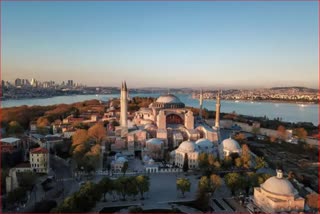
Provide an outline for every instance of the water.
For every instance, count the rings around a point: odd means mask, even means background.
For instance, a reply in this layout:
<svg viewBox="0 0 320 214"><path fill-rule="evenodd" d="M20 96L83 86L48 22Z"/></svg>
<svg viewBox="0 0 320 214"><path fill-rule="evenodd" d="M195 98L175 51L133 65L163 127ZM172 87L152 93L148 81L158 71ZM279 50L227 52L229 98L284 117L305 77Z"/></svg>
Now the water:
<svg viewBox="0 0 320 214"><path fill-rule="evenodd" d="M314 104L305 104L303 105L287 103L258 102L243 102L225 101L221 100L221 112L230 113L234 111L239 114L255 116L266 116L270 119L277 118L277 117L282 118L283 121L294 122L311 122L315 125L319 124L318 123L318 105ZM19 100L4 100L1 104L2 108L9 107L25 105L39 105L41 106L59 104L63 103L67 104L84 101L84 100L97 99L104 101L106 101L110 98L118 98L120 94L111 94L109 95L86 95L64 96L60 96L48 98L21 99ZM199 101L195 99L192 99L191 95L187 94L177 94L181 101L185 103L186 106L199 107ZM215 100L204 100L203 106L209 110L215 110ZM130 96L151 97L158 97L160 94L133 94Z"/></svg>

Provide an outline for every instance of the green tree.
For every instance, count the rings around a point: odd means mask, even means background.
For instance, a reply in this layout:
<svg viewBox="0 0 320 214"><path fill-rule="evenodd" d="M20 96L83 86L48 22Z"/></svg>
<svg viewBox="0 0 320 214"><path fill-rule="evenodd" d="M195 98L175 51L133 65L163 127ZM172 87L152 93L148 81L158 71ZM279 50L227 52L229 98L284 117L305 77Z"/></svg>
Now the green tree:
<svg viewBox="0 0 320 214"><path fill-rule="evenodd" d="M185 196L185 192L189 192L190 190L191 184L189 180L190 179L184 178L178 178L176 182L177 191L178 190L182 191L181 192L183 197Z"/></svg>
<svg viewBox="0 0 320 214"><path fill-rule="evenodd" d="M189 154L185 153L183 167L183 171L186 172L189 170L189 166L188 155Z"/></svg>
<svg viewBox="0 0 320 214"><path fill-rule="evenodd" d="M243 165L242 163L242 159L240 158L236 158L235 161L235 166L239 168Z"/></svg>
<svg viewBox="0 0 320 214"><path fill-rule="evenodd" d="M119 182L118 185L118 191L122 197L122 200L125 201L126 199L126 197L128 193L129 182L130 182L129 178L127 177L121 176L123 177L120 177L116 180Z"/></svg>
<svg viewBox="0 0 320 214"><path fill-rule="evenodd" d="M255 159L255 164L256 162L255 169L258 169L266 167L267 163L266 162L264 159L264 157L258 157L258 155Z"/></svg>
<svg viewBox="0 0 320 214"><path fill-rule="evenodd" d="M128 193L129 196L133 196L134 200L135 198L139 193L139 191L136 180L136 177L132 176L128 178L129 182L128 180L128 185L127 189Z"/></svg>
<svg viewBox="0 0 320 214"><path fill-rule="evenodd" d="M235 195L235 193L239 188L240 190L240 183L241 181L240 176L241 178L240 174L236 173L228 173L225 177L225 181L227 185L230 189L232 193L232 195Z"/></svg>
<svg viewBox="0 0 320 214"><path fill-rule="evenodd" d="M140 176L136 176L136 183L141 196L141 199L145 199L144 198L143 194L148 191L149 191L150 181L149 182L149 177L144 175L138 175Z"/></svg>
<svg viewBox="0 0 320 214"><path fill-rule="evenodd" d="M110 192L111 191L111 187L112 183L109 177L105 177L99 182L99 186L103 194L104 200L105 202L106 200L106 194Z"/></svg>

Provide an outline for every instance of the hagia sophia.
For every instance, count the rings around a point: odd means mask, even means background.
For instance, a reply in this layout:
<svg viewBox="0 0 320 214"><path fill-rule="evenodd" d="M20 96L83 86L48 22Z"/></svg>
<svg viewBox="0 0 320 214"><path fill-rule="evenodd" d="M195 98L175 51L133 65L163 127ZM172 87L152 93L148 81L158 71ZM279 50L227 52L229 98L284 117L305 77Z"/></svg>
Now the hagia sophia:
<svg viewBox="0 0 320 214"><path fill-rule="evenodd" d="M142 108L135 112L132 120L128 120L128 91L126 81L121 86L120 107L120 126L116 127L116 132L115 143L111 146L111 150L118 152L112 164L114 169L119 172L124 162L128 161L127 156L136 156L137 152L145 166L146 172L158 172L159 168L155 160L162 160L166 158L165 153L169 154L170 163L182 169L187 155L189 169L198 169L198 158L201 153L211 154L215 157L221 160L235 153L241 154L241 148L237 141L231 138L221 139L220 134L220 95L217 95L215 124L214 127L210 127L201 116L203 97L201 91L199 103L200 115L195 117L192 111L186 107L184 103L177 97L171 94L162 95L158 98L146 108ZM283 177L283 172L277 169L277 175L268 179L258 187L254 188L253 202L264 212L303 211L305 204L305 199L299 196L297 191L287 179Z"/></svg>
<svg viewBox="0 0 320 214"><path fill-rule="evenodd" d="M241 153L241 149L239 145L235 140L229 139L222 141L220 137L220 95L217 96L215 126L211 127L202 119L201 112L199 116L195 117L190 109L186 108L185 104L177 97L171 94L162 95L158 98L146 108L142 108L135 112L132 121L128 120L128 89L125 81L121 86L120 105L120 127L117 126L115 144L111 146L114 151L120 151L133 156L137 152L141 152L141 158L151 158L155 160L159 160L164 159L164 155L167 151L170 155L170 162L178 167L182 168L184 160L187 154L190 169L198 167L198 157L200 153L204 153L211 154L222 159L232 153ZM202 109L203 97L201 92L199 103L199 108ZM127 125L131 122L131 128ZM117 166L117 160L113 163ZM120 163L123 159L119 160Z"/></svg>

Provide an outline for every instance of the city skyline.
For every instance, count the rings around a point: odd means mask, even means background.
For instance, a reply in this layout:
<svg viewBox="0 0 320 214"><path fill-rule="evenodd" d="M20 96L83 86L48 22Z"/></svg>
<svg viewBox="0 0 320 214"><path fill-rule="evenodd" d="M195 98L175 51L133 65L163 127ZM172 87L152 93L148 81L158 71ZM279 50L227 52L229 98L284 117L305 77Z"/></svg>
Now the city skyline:
<svg viewBox="0 0 320 214"><path fill-rule="evenodd" d="M318 2L116 2L2 2L2 79L12 81L16 78L34 78L40 81L54 79L57 83L69 79L91 86L118 86L120 81L126 79L131 87L171 87L175 88L188 87L256 88L278 86L303 86L313 88L318 88Z"/></svg>

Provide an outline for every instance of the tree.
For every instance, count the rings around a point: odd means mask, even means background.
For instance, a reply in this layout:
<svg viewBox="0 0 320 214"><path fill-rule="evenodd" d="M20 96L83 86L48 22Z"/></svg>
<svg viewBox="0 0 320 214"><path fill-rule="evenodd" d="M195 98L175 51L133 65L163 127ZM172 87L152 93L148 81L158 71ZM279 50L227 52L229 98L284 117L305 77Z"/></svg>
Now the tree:
<svg viewBox="0 0 320 214"><path fill-rule="evenodd" d="M260 128L258 127L252 127L252 132L254 135L255 136L259 134L260 134Z"/></svg>
<svg viewBox="0 0 320 214"><path fill-rule="evenodd" d="M232 195L235 195L236 189L237 191L240 187L240 185L239 180L241 183L240 176L241 178L240 174L236 173L228 173L225 177L225 181L227 185L230 189L232 193Z"/></svg>
<svg viewBox="0 0 320 214"><path fill-rule="evenodd" d="M123 172L123 176L124 176L128 168L128 162L126 162L128 161L124 162L122 168L121 169L122 174Z"/></svg>
<svg viewBox="0 0 320 214"><path fill-rule="evenodd" d="M319 200L320 202L319 194L315 193L310 193L312 194L308 194L306 197L306 202L307 204L311 209L312 210L316 212L318 211L319 207Z"/></svg>
<svg viewBox="0 0 320 214"><path fill-rule="evenodd" d="M183 171L186 172L189 170L189 166L188 155L189 154L185 153L183 167Z"/></svg>
<svg viewBox="0 0 320 214"><path fill-rule="evenodd" d="M298 128L294 129L294 135L295 135L301 140L305 140L307 136L308 133L307 132L304 128Z"/></svg>
<svg viewBox="0 0 320 214"><path fill-rule="evenodd" d="M242 166L242 159L240 158L236 158L235 161L235 166L239 168Z"/></svg>
<svg viewBox="0 0 320 214"><path fill-rule="evenodd" d="M109 177L105 177L99 182L99 186L102 192L104 197L104 201L106 201L106 194L111 191L111 187L112 183Z"/></svg>
<svg viewBox="0 0 320 214"><path fill-rule="evenodd" d="M149 191L150 181L149 182L149 177L144 175L138 175L140 176L136 176L136 183L141 196L141 199L145 199L144 198L143 194L148 191Z"/></svg>
<svg viewBox="0 0 320 214"><path fill-rule="evenodd" d="M93 126L89 128L88 133L89 137L90 137L95 140L96 143L101 144L102 141L106 138L107 134L107 132L104 126L103 127L103 123L98 123Z"/></svg>
<svg viewBox="0 0 320 214"><path fill-rule="evenodd" d="M39 117L37 120L37 127L45 127L49 125L50 124L48 119L46 118L48 117Z"/></svg>
<svg viewBox="0 0 320 214"><path fill-rule="evenodd" d="M137 185L136 180L134 176L132 176L127 179L129 180L128 183L127 189L128 193L129 196L133 196L134 200L137 194L138 196L139 192Z"/></svg>
<svg viewBox="0 0 320 214"><path fill-rule="evenodd" d="M23 128L17 121L11 121L8 126L8 134L19 134L23 133L24 129Z"/></svg>
<svg viewBox="0 0 320 214"><path fill-rule="evenodd" d="M12 191L8 193L7 197L7 201L9 204L13 204L20 201L26 197L27 196L26 194L27 192L25 188L19 187L17 188Z"/></svg>
<svg viewBox="0 0 320 214"><path fill-rule="evenodd" d="M74 148L79 145L81 145L87 142L89 139L88 131L84 129L80 129L76 130L76 131L72 137L72 147L74 147Z"/></svg>
<svg viewBox="0 0 320 214"><path fill-rule="evenodd" d="M213 154L209 154L208 157L208 163L210 167L214 167L215 165L215 160L216 162L214 155Z"/></svg>
<svg viewBox="0 0 320 214"><path fill-rule="evenodd" d="M209 165L208 161L208 157L207 153L200 153L198 157L199 168L201 169L205 169L208 168L208 163Z"/></svg>
<svg viewBox="0 0 320 214"><path fill-rule="evenodd" d="M129 178L127 177L122 176L117 179L117 182L119 182L117 186L118 187L118 191L122 197L122 200L125 201L126 199L126 197L128 193L129 182L130 182Z"/></svg>
<svg viewBox="0 0 320 214"><path fill-rule="evenodd" d="M185 192L189 192L190 190L191 184L189 180L190 179L184 178L178 178L176 182L177 191L178 190L179 190L181 191L183 198L185 195L184 196Z"/></svg>
<svg viewBox="0 0 320 214"><path fill-rule="evenodd" d="M265 160L264 161L264 157L258 157L258 155L255 159L255 169L258 169L266 167L267 164Z"/></svg>
<svg viewBox="0 0 320 214"><path fill-rule="evenodd" d="M18 182L20 187L25 188L27 190L31 190L33 186L36 182L37 177L36 173L28 171L26 172L21 172L17 173Z"/></svg>
<svg viewBox="0 0 320 214"><path fill-rule="evenodd" d="M210 182L207 176L202 176L199 181L198 184L198 189L203 192L207 192L206 193L210 191Z"/></svg>
<svg viewBox="0 0 320 214"><path fill-rule="evenodd" d="M221 177L215 174L212 174L210 177L210 190L212 194L220 187L222 183L222 179L220 178Z"/></svg>
<svg viewBox="0 0 320 214"><path fill-rule="evenodd" d="M251 156L249 146L248 148L247 144L243 144L242 146L242 150L241 157L243 165L246 168L250 168L250 164Z"/></svg>
<svg viewBox="0 0 320 214"><path fill-rule="evenodd" d="M286 129L284 126L280 125L281 126L278 126L277 130L278 136L281 140L285 140L287 138L287 134Z"/></svg>

